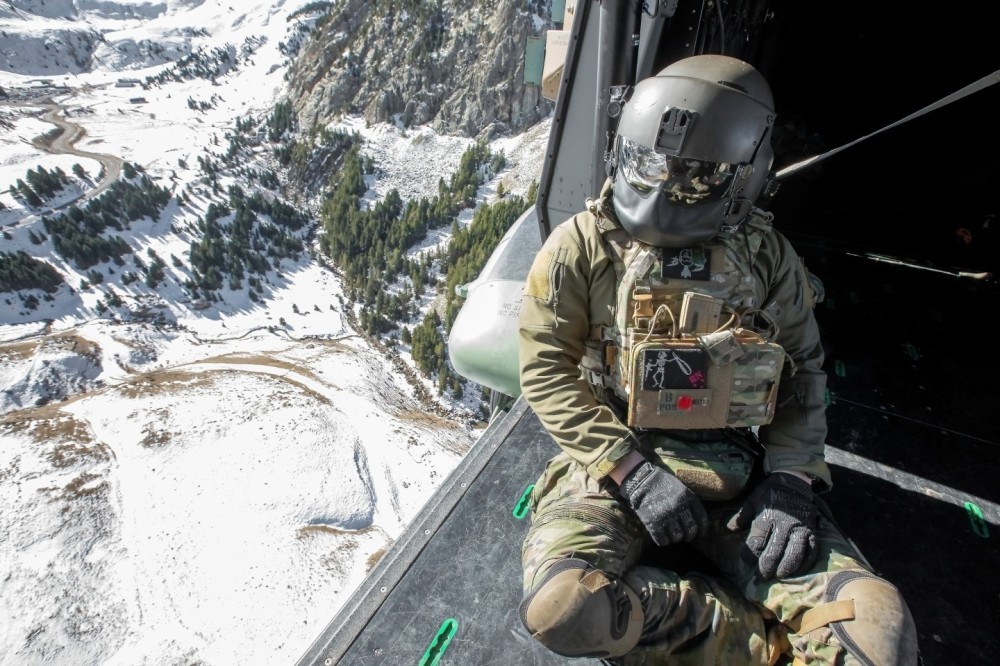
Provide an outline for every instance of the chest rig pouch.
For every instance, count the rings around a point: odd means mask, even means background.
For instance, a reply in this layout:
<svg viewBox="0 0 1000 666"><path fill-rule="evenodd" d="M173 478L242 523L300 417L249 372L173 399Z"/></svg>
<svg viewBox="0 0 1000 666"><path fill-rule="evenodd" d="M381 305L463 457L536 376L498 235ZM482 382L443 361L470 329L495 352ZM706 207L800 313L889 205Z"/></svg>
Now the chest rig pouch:
<svg viewBox="0 0 1000 666"><path fill-rule="evenodd" d="M638 326L629 329L626 347L624 375L627 379L628 407L628 423L630 427L668 429L710 429L730 427L748 427L769 423L773 416L784 353L780 347L752 330L741 328L723 328L701 331L687 327L689 321L683 314L679 318L679 324L661 332L656 328L657 312L666 306L659 304L650 317L647 331ZM708 298L685 298L682 309L694 300L699 308L719 310L721 300ZM638 312L644 311L649 301L637 300ZM637 312L636 316L641 322L647 317ZM688 291L686 297L697 294Z"/></svg>
<svg viewBox="0 0 1000 666"><path fill-rule="evenodd" d="M770 332L751 328L751 323L767 317L754 301L754 279L749 267L763 235L757 231L734 238L719 237L710 243L691 249L661 249L634 242L617 244L613 235L606 238L614 253L618 286L614 327L602 329L605 385L627 406L627 425L634 428L670 430L740 428L767 424L772 420L785 355L782 347L770 340Z"/></svg>

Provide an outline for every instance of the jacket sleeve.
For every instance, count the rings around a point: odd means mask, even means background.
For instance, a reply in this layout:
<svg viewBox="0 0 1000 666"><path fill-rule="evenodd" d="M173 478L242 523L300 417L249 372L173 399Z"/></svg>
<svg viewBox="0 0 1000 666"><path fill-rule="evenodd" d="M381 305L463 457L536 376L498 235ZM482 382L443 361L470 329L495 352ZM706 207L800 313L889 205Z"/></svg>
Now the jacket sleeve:
<svg viewBox="0 0 1000 666"><path fill-rule="evenodd" d="M827 429L825 393L826 389L826 375L823 369L824 355L819 329L814 314L815 296L803 263L788 240L777 231L770 234L758 258L758 266L763 265L768 287L765 309L776 305L779 311L776 341L784 348L791 362L786 362L779 390L775 416L771 423L760 428L760 438L766 447L765 468L767 472L790 470L804 472L814 479L814 489L818 492L830 490L832 483L824 452Z"/></svg>
<svg viewBox="0 0 1000 666"><path fill-rule="evenodd" d="M519 356L521 389L526 400L557 444L570 456L586 468L593 478L603 479L622 458L637 445L629 430L606 405L598 401L579 367L593 320L590 283L601 278L602 271L613 270L610 260L598 249L598 234L583 235L577 225L591 222L586 215L579 215L554 229L535 258L526 281L519 319Z"/></svg>

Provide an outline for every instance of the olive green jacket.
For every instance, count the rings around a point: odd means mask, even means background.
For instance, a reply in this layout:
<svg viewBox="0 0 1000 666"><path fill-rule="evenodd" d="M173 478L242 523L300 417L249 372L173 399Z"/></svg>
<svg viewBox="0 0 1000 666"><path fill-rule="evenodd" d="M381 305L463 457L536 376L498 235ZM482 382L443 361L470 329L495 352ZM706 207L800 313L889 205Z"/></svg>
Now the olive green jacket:
<svg viewBox="0 0 1000 666"><path fill-rule="evenodd" d="M521 390L527 401L559 446L597 479L603 479L619 461L639 444L629 429L597 396L579 368L592 327L613 325L617 288L616 267L601 236L618 227L607 199L604 204L578 214L556 227L538 252L526 281L519 319L519 353ZM753 265L755 303L776 302L780 307L779 331L775 339L794 362L785 364L774 419L757 433L766 448L765 471L795 470L812 476L817 492L831 488L831 478L823 455L826 435L824 354L814 313L815 297L802 262L788 240L772 228L765 235Z"/></svg>

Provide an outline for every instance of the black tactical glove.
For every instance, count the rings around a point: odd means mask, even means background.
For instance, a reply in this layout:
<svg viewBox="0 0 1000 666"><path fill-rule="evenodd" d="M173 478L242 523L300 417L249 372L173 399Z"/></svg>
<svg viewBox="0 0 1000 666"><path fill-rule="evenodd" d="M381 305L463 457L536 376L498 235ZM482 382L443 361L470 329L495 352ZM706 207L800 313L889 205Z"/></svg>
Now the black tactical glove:
<svg viewBox="0 0 1000 666"><path fill-rule="evenodd" d="M763 580L789 577L812 566L818 554L815 530L817 526L818 510L810 484L794 475L780 472L771 474L753 491L740 510L729 522L727 527L734 531L751 527L745 544L757 562L758 572Z"/></svg>
<svg viewBox="0 0 1000 666"><path fill-rule="evenodd" d="M663 546L694 539L707 525L707 514L699 498L675 476L646 460L630 471L619 486L619 494L635 512L657 545Z"/></svg>

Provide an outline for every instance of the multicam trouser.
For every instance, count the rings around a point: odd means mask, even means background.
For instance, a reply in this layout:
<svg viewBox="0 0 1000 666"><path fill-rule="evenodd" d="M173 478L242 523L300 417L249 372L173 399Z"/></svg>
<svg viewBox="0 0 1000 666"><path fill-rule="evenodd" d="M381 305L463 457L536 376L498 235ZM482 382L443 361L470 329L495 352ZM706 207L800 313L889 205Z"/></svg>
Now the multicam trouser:
<svg viewBox="0 0 1000 666"><path fill-rule="evenodd" d="M612 487L596 481L567 455L561 454L552 459L533 489L531 525L523 543L522 557L525 597L537 589L553 565L571 556L624 581L639 595L646 616L638 646L612 663L630 666L638 664L705 665L774 664L777 629L789 642L780 641L783 651L791 644L796 658L803 663L858 664L846 653L828 627L813 628L799 636L792 629L806 610L822 605L828 583L837 572L854 571L871 578L859 553L827 516L821 515L817 532L819 555L812 569L794 578L763 582L755 579L755 564L743 557L746 532L730 532L725 525L740 505L739 500L705 503L710 519L710 529L690 545L707 565L700 568L716 575L650 566L642 561L654 546L643 526L633 512L619 500Z"/></svg>

